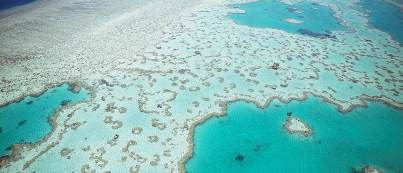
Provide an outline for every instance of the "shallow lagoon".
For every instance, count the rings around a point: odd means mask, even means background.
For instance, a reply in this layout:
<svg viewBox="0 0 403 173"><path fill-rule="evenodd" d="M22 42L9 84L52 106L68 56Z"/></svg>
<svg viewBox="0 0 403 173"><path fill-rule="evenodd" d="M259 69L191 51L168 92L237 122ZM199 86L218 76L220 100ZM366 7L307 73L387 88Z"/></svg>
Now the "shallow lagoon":
<svg viewBox="0 0 403 173"><path fill-rule="evenodd" d="M307 2L300 2L293 5L286 4L275 0L263 0L255 2L234 5L234 7L245 11L245 13L234 13L230 15L230 18L238 24L256 27L266 28L267 27L283 30L291 33L308 34L306 33L301 33L301 31L312 31L307 35L316 36L321 36L325 34L331 34L331 31L341 30L345 29L334 16L332 10L329 8L315 3Z"/></svg>
<svg viewBox="0 0 403 173"><path fill-rule="evenodd" d="M10 154L11 145L18 143L31 143L39 141L49 133L52 129L49 119L55 112L59 108L68 104L73 104L81 101L89 97L89 92L81 88L80 92L72 92L69 84L65 84L48 90L39 96L35 97L29 96L18 102L10 104L0 108L0 156Z"/></svg>
<svg viewBox="0 0 403 173"><path fill-rule="evenodd" d="M224 117L213 118L196 127L194 139L194 155L186 164L186 169L188 173L211 172L296 172L324 173L322 172L347 173L359 169L365 165L369 164L383 169L387 172L403 172L403 166L400 162L403 158L403 110L397 110L380 103L369 103L367 108L359 107L350 112L345 114L338 112L335 106L315 98L310 98L304 101L292 101L287 104L275 100L266 109L259 109L254 104L242 102L236 102L229 105L228 114ZM305 137L295 134L290 134L283 128L283 124L286 120L289 112L295 117L301 118L305 122L313 129L313 136Z"/></svg>

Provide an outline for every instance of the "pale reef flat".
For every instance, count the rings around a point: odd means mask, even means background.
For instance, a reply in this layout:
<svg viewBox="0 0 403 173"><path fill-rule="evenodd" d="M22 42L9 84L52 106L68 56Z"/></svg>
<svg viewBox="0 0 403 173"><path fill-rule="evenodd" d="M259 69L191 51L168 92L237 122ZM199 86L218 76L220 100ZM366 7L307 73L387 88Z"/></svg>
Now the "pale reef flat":
<svg viewBox="0 0 403 173"><path fill-rule="evenodd" d="M1 165L0 172L52 172L56 170L63 172L184 172L184 163L192 154L192 139L193 127L212 116L225 114L227 103L239 100L252 102L261 107L265 107L275 98L284 102L315 96L337 106L339 111L347 112L357 106L366 106L368 101L375 100L399 109L403 109L403 50L400 44L386 33L368 25L367 14L358 9L357 0L314 0L318 4L330 7L346 30L331 32L337 39L323 39L292 33L277 29L252 27L237 24L227 16L233 13L244 13L231 5L252 2L248 0L95 0L37 0L37 1L0 12L0 107L19 100L27 96L42 93L46 90L64 83L77 83L90 91L91 97L86 101L56 111L52 132L43 140L33 145L19 145L14 147L10 159ZM287 4L298 1L287 0Z"/></svg>

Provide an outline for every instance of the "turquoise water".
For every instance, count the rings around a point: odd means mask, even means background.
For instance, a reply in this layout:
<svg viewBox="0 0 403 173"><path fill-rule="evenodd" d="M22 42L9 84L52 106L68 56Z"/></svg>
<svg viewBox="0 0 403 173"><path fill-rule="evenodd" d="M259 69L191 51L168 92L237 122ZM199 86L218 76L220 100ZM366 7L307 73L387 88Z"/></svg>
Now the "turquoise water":
<svg viewBox="0 0 403 173"><path fill-rule="evenodd" d="M245 11L247 13L234 13L230 15L230 18L234 20L238 24L256 27L260 27L264 28L268 27L283 30L292 33L306 34L317 37L324 36L330 36L331 31L339 30L343 30L344 28L333 15L332 11L330 8L310 2L302 2L290 5L274 0L263 0L255 2L233 5L235 7ZM294 19L304 22L300 24L289 23L285 21L288 17Z"/></svg>
<svg viewBox="0 0 403 173"><path fill-rule="evenodd" d="M0 108L0 156L10 154L11 145L18 143L30 143L37 142L48 134L52 129L52 127L48 120L50 116L52 116L56 109L60 108L64 105L76 103L89 97L89 91L82 89L77 93L70 91L68 83L60 86L50 89L38 97L34 97L28 96L19 102L10 104Z"/></svg>
<svg viewBox="0 0 403 173"><path fill-rule="evenodd" d="M349 173L368 164L381 168L388 172L403 172L403 114L403 110L397 110L380 103L369 103L367 108L357 107L351 112L344 114L338 112L335 106L314 98L310 98L304 101L293 101L287 104L274 100L267 109L259 109L253 104L242 102L236 102L229 105L227 117L211 118L196 128L194 141L195 143L193 156L186 164L186 170L190 173L221 173L244 172L250 173L267 172L294 173L298 172L321 173ZM286 119L289 111L293 116L300 118L312 128L314 132L313 136L307 138L286 132L282 126Z"/></svg>
<svg viewBox="0 0 403 173"><path fill-rule="evenodd" d="M374 27L391 35L393 39L397 41L402 45L403 43L403 13L400 9L400 8L396 6L386 2L383 0L360 0L360 4L366 11L369 15L369 24Z"/></svg>

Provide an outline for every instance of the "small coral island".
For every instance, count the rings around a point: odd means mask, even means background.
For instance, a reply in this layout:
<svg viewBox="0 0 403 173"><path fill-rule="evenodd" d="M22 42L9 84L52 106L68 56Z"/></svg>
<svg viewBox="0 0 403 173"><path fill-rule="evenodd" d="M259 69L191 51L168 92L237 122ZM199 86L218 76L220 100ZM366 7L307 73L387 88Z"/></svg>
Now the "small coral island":
<svg viewBox="0 0 403 173"><path fill-rule="evenodd" d="M372 166L366 165L368 166L363 167L360 172L361 173L383 173L383 171L379 169Z"/></svg>
<svg viewBox="0 0 403 173"><path fill-rule="evenodd" d="M311 136L312 134L312 130L308 125L298 118L296 117L291 116L290 112L288 115L288 117L284 125L282 126L289 132L287 133L294 134L300 134L306 137Z"/></svg>

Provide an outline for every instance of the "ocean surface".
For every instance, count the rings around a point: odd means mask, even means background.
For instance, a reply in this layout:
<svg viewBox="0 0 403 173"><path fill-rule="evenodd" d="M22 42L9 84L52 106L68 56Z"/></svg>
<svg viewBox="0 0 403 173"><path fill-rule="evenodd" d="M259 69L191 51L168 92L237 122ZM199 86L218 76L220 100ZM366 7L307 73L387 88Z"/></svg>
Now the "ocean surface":
<svg viewBox="0 0 403 173"><path fill-rule="evenodd" d="M21 5L29 3L34 1L36 0L0 0L0 10L4 10L7 9Z"/></svg>
<svg viewBox="0 0 403 173"><path fill-rule="evenodd" d="M319 36L326 34L330 35L332 31L344 30L345 29L334 15L331 9L325 6L319 5L320 4L305 1L291 5L274 0L262 0L256 2L232 5L237 8L246 12L244 13L233 13L229 16L238 24L256 27L266 28L267 27L283 30L292 33L296 33L303 34L308 33L308 35ZM287 19L292 19L297 21L297 23L287 22Z"/></svg>
<svg viewBox="0 0 403 173"><path fill-rule="evenodd" d="M211 118L197 127L194 134L194 156L186 163L186 170L190 173L219 173L242 172L252 173L261 172L273 172L292 173L299 172L322 173L348 173L354 170L359 170L366 165L372 165L387 172L403 172L403 166L401 162L403 155L403 111L392 108L377 102L370 102L367 108L363 107L358 107L347 113L340 113L334 105L322 101L313 96L304 101L292 101L287 104L274 100L266 109L259 109L254 104L242 102L236 102L229 105L228 112L224 117ZM283 127L288 114L301 119L313 129L312 137L306 137L295 134L289 134Z"/></svg>
<svg viewBox="0 0 403 173"><path fill-rule="evenodd" d="M0 108L0 156L2 156L10 154L12 145L19 143L33 143L39 141L48 134L53 129L48 119L54 114L57 109L67 105L76 103L84 100L89 97L89 92L84 89L77 93L71 91L68 84L65 84L48 90L39 96L35 97L29 96L18 102L10 104Z"/></svg>

